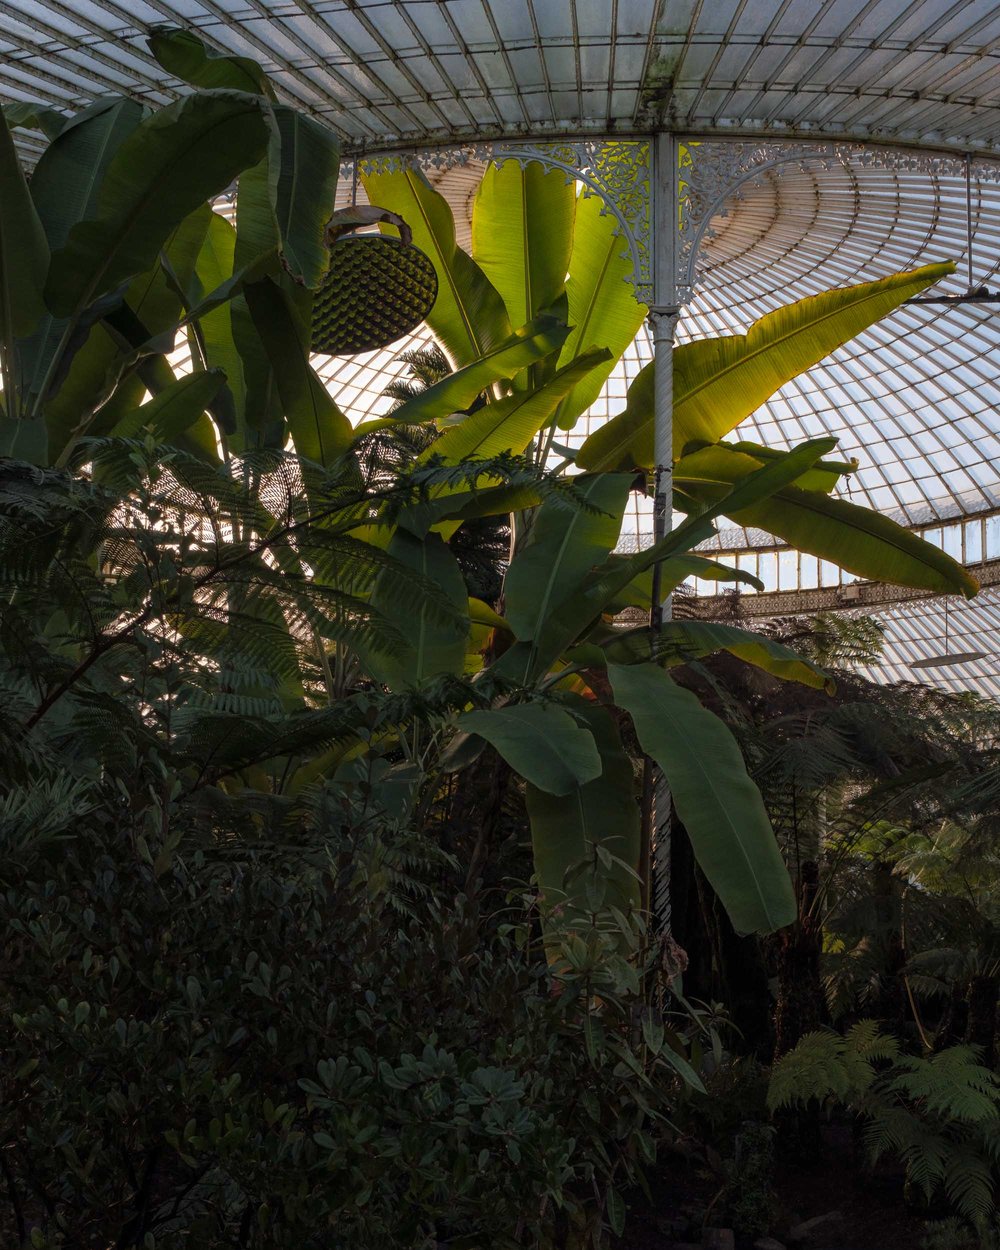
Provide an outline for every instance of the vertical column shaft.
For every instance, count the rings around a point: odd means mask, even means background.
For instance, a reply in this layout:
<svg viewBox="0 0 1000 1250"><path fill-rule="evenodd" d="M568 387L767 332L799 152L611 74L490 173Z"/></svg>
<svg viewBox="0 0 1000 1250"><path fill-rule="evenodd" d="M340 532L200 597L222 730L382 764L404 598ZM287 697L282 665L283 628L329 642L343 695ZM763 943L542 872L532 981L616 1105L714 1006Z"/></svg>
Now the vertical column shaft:
<svg viewBox="0 0 1000 1250"><path fill-rule="evenodd" d="M650 308L648 319L651 327L654 349L654 494L653 531L654 542L659 541L672 530L673 401L673 359L674 337L679 311L676 305L655 305ZM653 575L654 592L651 607L651 624L655 629L665 620L669 620L671 612L670 596L664 596L661 591L660 566L656 564Z"/></svg>
<svg viewBox="0 0 1000 1250"><path fill-rule="evenodd" d="M654 152L653 265L654 301L648 313L654 348L654 543L662 540L672 529L673 394L673 360L674 338L679 312L677 297L676 270L679 223L677 142L672 134L657 135ZM648 805L649 904L661 934L668 934L670 926L670 864L671 796L663 772L648 762L645 795ZM650 621L651 630L658 631L671 615L671 596L662 593L661 570L658 564L653 569Z"/></svg>

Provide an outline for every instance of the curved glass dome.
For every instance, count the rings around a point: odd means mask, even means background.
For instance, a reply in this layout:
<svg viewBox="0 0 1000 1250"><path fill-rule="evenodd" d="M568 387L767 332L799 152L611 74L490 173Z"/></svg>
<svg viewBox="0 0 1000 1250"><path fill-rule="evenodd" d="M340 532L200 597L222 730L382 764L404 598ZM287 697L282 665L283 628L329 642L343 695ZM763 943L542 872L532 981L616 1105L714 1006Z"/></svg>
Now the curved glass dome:
<svg viewBox="0 0 1000 1250"><path fill-rule="evenodd" d="M960 268L941 288L955 295L1000 282L1000 8L990 0L720 0L692 5L689 0L144 0L16 0L0 5L0 95L5 100L38 100L66 110L108 92L124 92L156 105L184 90L155 64L144 43L149 30L165 23L193 28L211 47L260 59L284 98L336 128L348 153L366 154L516 138L540 141L574 136L641 136L665 130L699 139L821 140L868 145L770 167L730 199L702 244L694 292L678 326L679 339L740 332L761 313L804 295L948 258ZM1000 303L908 305L791 383L740 426L735 435L779 446L830 433L860 466L839 492L914 527L970 563L1000 561ZM848 579L816 561L800 560L766 534L729 529L713 545L758 572L775 593L837 590ZM425 330L386 350L346 360L316 361L337 401L357 419L387 409L384 387L407 371L398 355L430 340ZM942 611L929 600L882 608L893 650L882 672L905 678L922 645L943 647ZM652 354L643 330L572 437L575 442L621 406L628 383ZM428 169L454 209L464 244L479 165L467 158ZM1000 619L996 592L988 591L967 611L991 636ZM649 509L638 501L622 541L641 545L651 529ZM993 660L957 677L1000 696ZM17 139L29 161L42 140L22 130ZM950 681L948 669L921 671L925 680ZM972 154L968 180L960 158L934 154Z"/></svg>
<svg viewBox="0 0 1000 1250"><path fill-rule="evenodd" d="M733 435L777 447L828 434L839 438L838 455L859 460L859 469L838 488L841 494L910 526L925 526L1000 508L1000 304L918 304L902 308L792 382L742 424ZM1000 166L984 160L972 163L970 198L964 173L888 167L861 151L842 162L807 161L771 169L714 219L702 252L692 300L681 312L678 341L743 332L754 319L794 299L941 260L955 260L959 270L934 292L951 295L996 282L1000 264ZM321 368L344 407L367 417L385 409L381 391L393 375L406 369L395 360L406 347L428 341L424 331L408 343L352 361L322 362ZM576 442L621 407L628 382L653 355L645 328L570 441ZM473 161L429 176L452 204L461 243L467 241L472 199L482 166ZM733 546L774 546L766 535L732 535ZM637 538L644 533L645 512L632 523Z"/></svg>
<svg viewBox="0 0 1000 1250"><path fill-rule="evenodd" d="M156 103L176 94L145 48L144 36L153 25L172 24L195 28L213 47L258 58L273 77L283 98L328 120L351 146L371 149L509 135L642 132L654 128L734 134L798 134L999 151L997 67L1000 9L989 0L723 0L694 4L687 0L130 0L18 0L0 5L0 95L66 105L121 90Z"/></svg>

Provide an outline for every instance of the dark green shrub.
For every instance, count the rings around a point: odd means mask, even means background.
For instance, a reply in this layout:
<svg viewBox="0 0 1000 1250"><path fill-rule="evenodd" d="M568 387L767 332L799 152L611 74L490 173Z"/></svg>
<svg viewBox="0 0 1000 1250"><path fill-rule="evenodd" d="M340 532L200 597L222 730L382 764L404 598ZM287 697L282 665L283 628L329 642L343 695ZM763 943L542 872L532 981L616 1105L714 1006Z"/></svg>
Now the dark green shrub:
<svg viewBox="0 0 1000 1250"><path fill-rule="evenodd" d="M647 1130L670 1085L655 1028L633 1028L635 975L592 934L574 945L573 970L553 981L521 903L488 920L448 884L450 868L443 854L416 836L358 816L347 792L329 787L301 800L266 844L251 834L263 817L247 808L245 841L181 853L131 838L110 803L77 820L73 839L36 852L8 873L0 899L5 938L0 1018L4 1244L103 1250L109 1247L360 1247L597 1245L603 1219L620 1227L624 1209L614 1189L655 1153Z"/></svg>

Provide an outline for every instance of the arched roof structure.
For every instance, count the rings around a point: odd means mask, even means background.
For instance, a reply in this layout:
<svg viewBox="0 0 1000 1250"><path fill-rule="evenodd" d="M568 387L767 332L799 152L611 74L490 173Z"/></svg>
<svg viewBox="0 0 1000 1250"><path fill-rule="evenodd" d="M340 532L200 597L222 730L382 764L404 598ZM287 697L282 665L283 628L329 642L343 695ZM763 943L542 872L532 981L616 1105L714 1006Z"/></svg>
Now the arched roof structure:
<svg viewBox="0 0 1000 1250"><path fill-rule="evenodd" d="M0 91L6 96L69 104L120 90L161 104L175 92L143 45L144 35L156 24L187 25L214 46L261 59L286 100L324 117L349 145L371 150L406 145L476 140L501 136L636 133L665 128L683 132L810 137L911 144L952 150L999 151L997 59L1000 54L1000 10L988 0L573 0L167 0L2 0Z"/></svg>
<svg viewBox="0 0 1000 1250"><path fill-rule="evenodd" d="M0 98L41 101L67 110L102 93L123 92L160 105L182 91L149 56L144 39L157 24L188 26L214 47L261 60L283 98L320 117L339 132L347 155L435 151L428 171L452 204L462 232L479 166L493 144L583 143L603 137L637 141L667 129L715 154L715 200L699 234L693 288L678 325L679 339L741 331L755 317L797 296L941 259L957 260L960 270L939 289L953 295L1000 282L1000 7L991 0L422 0L93 0L0 0ZM987 584L1000 578L1000 470L1000 304L908 305L789 385L741 426L738 434L777 446L830 432L862 465L841 489L983 569ZM775 596L844 596L842 574L783 549L764 533L725 530L717 543L760 574ZM916 677L908 663L944 645L942 610L929 601L880 602L891 642L885 672L895 678ZM1000 592L988 591L960 617L986 659L973 670L927 669L920 677L1000 695ZM337 400L357 415L379 411L403 344L372 356L321 364ZM628 381L652 355L647 332L641 333L578 433L616 411ZM650 518L640 505L631 520L631 541L642 542ZM22 132L23 153L30 160L42 141ZM441 158L440 151L459 145L461 159Z"/></svg>

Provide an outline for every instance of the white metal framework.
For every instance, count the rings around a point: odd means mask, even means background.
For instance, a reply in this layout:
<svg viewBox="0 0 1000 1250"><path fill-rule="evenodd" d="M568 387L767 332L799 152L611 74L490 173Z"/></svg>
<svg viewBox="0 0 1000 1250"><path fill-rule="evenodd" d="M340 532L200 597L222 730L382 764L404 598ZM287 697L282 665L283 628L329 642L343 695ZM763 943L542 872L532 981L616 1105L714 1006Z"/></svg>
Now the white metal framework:
<svg viewBox="0 0 1000 1250"><path fill-rule="evenodd" d="M960 263L948 293L1000 282L1000 5L986 0L418 0L0 0L0 100L38 100L69 111L97 95L121 91L156 105L181 93L149 56L144 38L158 24L186 25L215 47L261 60L282 97L337 129L349 160L418 160L457 211L460 244L479 170L487 159L544 159L607 200L632 256L638 290L647 304L681 305L676 340L743 331L753 318L797 296L946 258ZM970 564L1000 556L1000 305L907 306L785 388L741 426L736 434L778 447L821 434L838 436L840 452L862 463L842 491L927 535ZM727 529L715 545L758 573L775 594L835 592L845 581L840 571L783 548L766 534ZM337 402L359 419L381 410L405 343L378 354L321 364ZM653 167L658 135L671 135L670 179L678 146L684 157L674 253L653 249ZM650 329L641 332L574 438L619 409L628 382L653 355ZM978 641L992 658L973 675L940 670L923 676L943 683L968 680L1000 697L996 644ZM919 618L932 635L940 613L926 601L885 609L897 639ZM652 508L637 503L624 542L649 541ZM898 640L885 671L906 677L907 646ZM992 594L978 601L987 636L997 623ZM22 130L18 138L29 162L43 140ZM661 202L659 240L674 212ZM660 139L659 187L666 169Z"/></svg>
<svg viewBox="0 0 1000 1250"><path fill-rule="evenodd" d="M70 105L101 93L125 91L158 103L174 94L142 43L149 27L166 23L190 26L212 45L261 59L286 99L329 120L351 145L372 149L517 135L634 133L660 129L688 132L875 140L963 150L998 150L1000 10L991 0L495 0L106 0L1 0L0 94Z"/></svg>

